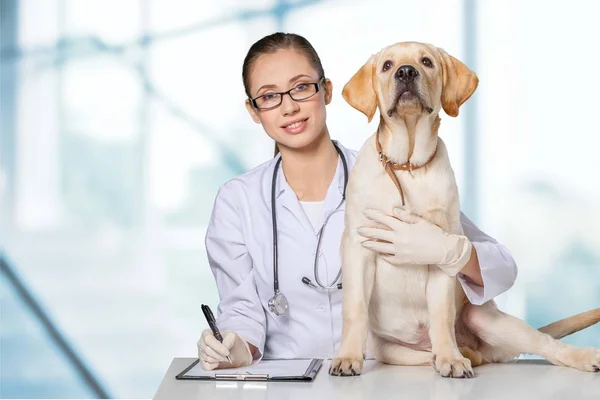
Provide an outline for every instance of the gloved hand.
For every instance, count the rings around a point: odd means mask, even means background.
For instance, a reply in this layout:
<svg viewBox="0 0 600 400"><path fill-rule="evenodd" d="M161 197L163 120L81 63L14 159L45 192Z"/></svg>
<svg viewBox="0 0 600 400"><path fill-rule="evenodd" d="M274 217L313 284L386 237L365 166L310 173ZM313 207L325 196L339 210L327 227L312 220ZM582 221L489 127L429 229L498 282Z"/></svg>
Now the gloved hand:
<svg viewBox="0 0 600 400"><path fill-rule="evenodd" d="M361 244L365 247L381 253L382 258L393 264L429 264L438 265L448 276L455 276L464 267L471 257L472 244L466 236L447 233L437 226L422 218L401 209L395 208L394 213L395 218L377 210L368 210L364 212L365 216L388 227L390 229L367 227L359 228L358 233L367 239Z"/></svg>
<svg viewBox="0 0 600 400"><path fill-rule="evenodd" d="M253 358L248 343L236 333L229 331L222 332L223 340L223 344L215 338L211 329L207 329L202 332L201 337L197 343L198 351L198 355L201 365L204 370L211 370L221 368L225 368L246 366L252 364ZM229 355L231 359L231 363L225 358Z"/></svg>

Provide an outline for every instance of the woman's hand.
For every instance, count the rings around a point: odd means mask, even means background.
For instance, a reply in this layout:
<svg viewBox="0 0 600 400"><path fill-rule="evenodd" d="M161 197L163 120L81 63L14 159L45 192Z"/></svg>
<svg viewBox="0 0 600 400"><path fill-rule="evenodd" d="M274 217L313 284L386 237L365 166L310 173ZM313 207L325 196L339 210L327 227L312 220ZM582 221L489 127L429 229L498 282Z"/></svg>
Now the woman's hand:
<svg viewBox="0 0 600 400"><path fill-rule="evenodd" d="M400 209L394 209L394 217L380 211L372 210L367 210L363 213L371 220L382 224L388 228L360 227L358 233L366 239L361 244L367 248L380 253L382 258L395 265L410 264L421 264L438 265L448 276L454 276L464 267L471 257L472 244L466 236L447 233L437 226L420 217Z"/></svg>
<svg viewBox="0 0 600 400"><path fill-rule="evenodd" d="M202 334L197 344L198 350L198 355L201 365L204 370L211 370L219 368L239 367L250 365L253 359L248 343L241 337L235 333L230 331L222 332L223 336L223 343L219 342L215 337L211 329L205 329ZM228 355L231 359L231 363L226 359Z"/></svg>

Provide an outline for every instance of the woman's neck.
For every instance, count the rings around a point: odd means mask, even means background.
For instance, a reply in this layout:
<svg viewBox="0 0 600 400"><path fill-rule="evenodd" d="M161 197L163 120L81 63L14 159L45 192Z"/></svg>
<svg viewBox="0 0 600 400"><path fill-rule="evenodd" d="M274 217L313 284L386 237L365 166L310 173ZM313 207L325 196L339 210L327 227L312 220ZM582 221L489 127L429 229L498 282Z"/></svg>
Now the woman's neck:
<svg viewBox="0 0 600 400"><path fill-rule="evenodd" d="M282 160L282 168L288 183L301 201L320 201L325 199L327 192L336 170L338 162L338 154L327 132L322 137L323 139L317 141L307 148L298 150L286 148L281 148Z"/></svg>

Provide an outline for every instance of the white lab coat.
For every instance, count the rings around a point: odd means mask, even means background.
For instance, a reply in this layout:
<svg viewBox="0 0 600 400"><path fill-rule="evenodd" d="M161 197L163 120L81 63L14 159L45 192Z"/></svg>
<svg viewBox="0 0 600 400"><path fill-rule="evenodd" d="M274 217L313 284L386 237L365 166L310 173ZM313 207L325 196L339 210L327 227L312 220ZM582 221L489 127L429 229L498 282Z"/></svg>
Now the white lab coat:
<svg viewBox="0 0 600 400"><path fill-rule="evenodd" d="M209 263L217 284L220 300L217 312L217 323L221 331L234 331L260 350L260 358L288 358L311 357L331 358L339 347L342 323L342 290L334 289L328 291L316 290L301 282L305 275L314 282L313 269L318 229L313 228L294 192L287 183L280 167L276 187L276 207L278 228L279 282L280 291L289 300L289 310L285 316L277 316L268 310L268 301L273 295L273 254L271 208L270 204L272 175L278 156L229 181L220 188L216 197L205 240ZM472 304L482 304L509 289L517 276L516 264L507 249L480 230L462 214L461 216L465 234L474 244L482 271L484 287L471 284L459 274L458 278ZM337 274L341 265L339 249L344 223L345 202L330 218L323 234L318 269L322 283L330 284ZM328 215L341 202L344 182L343 164L339 159L337 170L328 190L324 204L324 215ZM358 152L346 148L336 142L344 154L350 171Z"/></svg>

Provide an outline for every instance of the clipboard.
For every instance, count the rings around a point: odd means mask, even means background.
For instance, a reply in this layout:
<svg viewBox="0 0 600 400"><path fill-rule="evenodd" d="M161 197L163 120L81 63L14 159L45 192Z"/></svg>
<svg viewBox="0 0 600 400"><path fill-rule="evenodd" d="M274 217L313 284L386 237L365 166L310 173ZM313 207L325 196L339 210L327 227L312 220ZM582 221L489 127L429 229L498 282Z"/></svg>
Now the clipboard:
<svg viewBox="0 0 600 400"><path fill-rule="evenodd" d="M312 382L323 364L323 359L263 359L259 363L249 366L237 368L225 369L221 369L210 371L204 371L199 364L199 360L197 358L191 365L186 368L175 377L178 380L221 381L267 381L290 382ZM303 370L300 373L290 374L290 366L298 371Z"/></svg>

